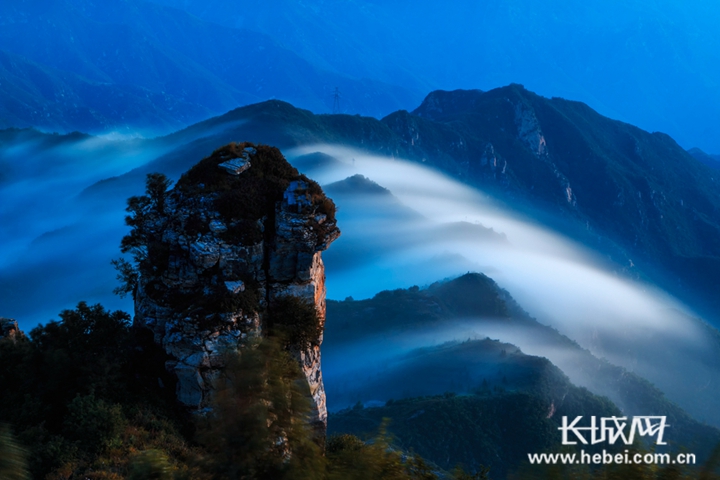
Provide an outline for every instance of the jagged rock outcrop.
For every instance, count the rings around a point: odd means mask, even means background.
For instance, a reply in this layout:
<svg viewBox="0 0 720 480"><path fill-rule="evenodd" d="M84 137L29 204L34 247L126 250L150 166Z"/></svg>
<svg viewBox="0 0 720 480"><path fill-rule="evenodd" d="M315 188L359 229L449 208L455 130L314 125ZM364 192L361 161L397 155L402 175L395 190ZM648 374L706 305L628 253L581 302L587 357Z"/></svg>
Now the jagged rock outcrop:
<svg viewBox="0 0 720 480"><path fill-rule="evenodd" d="M547 147L545 138L540 127L538 119L532 109L529 106L519 103L514 106L515 121L518 137L534 154L539 157L547 154Z"/></svg>
<svg viewBox="0 0 720 480"><path fill-rule="evenodd" d="M8 318L0 317L0 339L9 338L10 340L15 341L20 338L24 337L24 334L19 328L17 321Z"/></svg>
<svg viewBox="0 0 720 480"><path fill-rule="evenodd" d="M135 290L135 325L152 331L155 340L172 358L165 366L177 376L177 395L180 402L190 408L201 409L207 405L216 379L224 366L223 353L244 347L252 338L264 335L274 304L289 296L298 297L315 308L321 333L325 317L325 276L321 254L340 234L334 219L334 204L323 193L318 184L298 174L274 147L232 144L218 150L184 175L173 189L164 195L161 188L156 199L145 197L130 223L135 229L124 243L146 247L146 258L139 263L139 276ZM320 362L321 334L308 342L290 346L307 379L314 409L313 426L324 432L327 414Z"/></svg>

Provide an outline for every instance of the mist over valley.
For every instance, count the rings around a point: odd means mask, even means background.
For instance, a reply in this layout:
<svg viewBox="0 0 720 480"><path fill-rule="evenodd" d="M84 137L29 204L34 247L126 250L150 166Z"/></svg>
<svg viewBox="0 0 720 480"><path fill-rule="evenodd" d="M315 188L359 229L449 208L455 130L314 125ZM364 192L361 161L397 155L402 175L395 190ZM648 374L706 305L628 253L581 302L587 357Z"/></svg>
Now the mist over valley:
<svg viewBox="0 0 720 480"><path fill-rule="evenodd" d="M0 456L10 458L12 478L148 478L150 470L176 479L251 478L383 479L390 470L407 479L534 478L555 470L528 464L528 452L578 451L559 442L563 418L651 416L668 419L667 446L646 438L626 448L645 453L693 452L710 476L720 436L720 211L718 47L714 34L720 11L708 2L567 2L460 2L440 8L433 2L322 1L239 4L223 1L124 0L112 6L84 0L28 1L0 6ZM691 478L700 470L646 465L646 469L618 466L559 467L562 477Z"/></svg>

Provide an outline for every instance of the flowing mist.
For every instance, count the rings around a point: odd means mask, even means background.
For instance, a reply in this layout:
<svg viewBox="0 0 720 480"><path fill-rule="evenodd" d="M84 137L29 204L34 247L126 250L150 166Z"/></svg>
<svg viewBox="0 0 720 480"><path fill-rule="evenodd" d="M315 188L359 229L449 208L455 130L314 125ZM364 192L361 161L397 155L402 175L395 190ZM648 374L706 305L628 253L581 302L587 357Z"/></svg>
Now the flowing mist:
<svg viewBox="0 0 720 480"><path fill-rule="evenodd" d="M687 405L687 397L720 383L714 366L720 358L718 343L705 324L692 316L692 311L659 289L624 278L612 270L599 252L593 252L529 220L525 220L500 207L486 195L421 165L332 146L310 146L291 152L300 158L319 151L337 160L306 172L321 182L338 204L338 221L344 234L326 254L328 298L368 298L381 290L429 284L440 279L473 271L485 273L506 289L534 317L572 339L595 355L647 377L671 398ZM489 336L518 345L526 353L545 356L565 370L577 384L591 386L587 373L573 372L573 354L551 348L518 331L483 322L470 322L450 330L425 332L419 337L379 340L374 344L354 346L355 355L343 348L343 366L335 367L333 354L325 355L329 380L337 373L367 360L360 352L384 357L406 353L414 346L436 345L446 341ZM343 177L360 173L390 191L383 195L349 187ZM675 391L682 383L683 393Z"/></svg>
<svg viewBox="0 0 720 480"><path fill-rule="evenodd" d="M422 286L471 271L485 273L506 289L531 315L571 338L592 353L646 377L686 408L692 403L712 405L711 395L720 394L716 367L720 362L720 349L715 335L684 306L655 287L627 280L612 270L600 252L593 252L527 219L514 215L486 195L419 164L375 156L338 146L319 145L299 148L286 152L291 163L321 183L338 206L338 223L344 234L324 255L329 299L369 298L381 290ZM120 299L111 292L117 283L110 260L120 256L119 243L126 230L123 220L128 191L141 195L144 185L143 174L121 175L167 163L172 179L180 166L169 163L184 141L193 141L194 134L187 131L183 138L158 141L86 137L17 141L0 153L0 303L3 315L17 318L24 330L53 318L64 308L71 308L82 300L132 312L131 299ZM574 372L572 354L544 344L518 330L506 331L485 321L470 320L461 326L335 348L329 338L324 348L326 376L329 385L354 367L367 366L370 358L390 359L418 348L447 341L488 336L518 345L526 353L545 356L569 373L574 382L593 387L584 372Z"/></svg>
<svg viewBox="0 0 720 480"><path fill-rule="evenodd" d="M73 307L81 300L100 302L110 308L131 309L131 301L113 296L112 291L117 283L109 260L119 256L118 244L126 229L124 222L125 198L85 199L77 197L86 187L108 177L122 174L151 160L165 150L161 147L139 139L86 137L81 135L55 138L38 134L38 138L12 143L13 147L0 150L0 225L0 301L4 315L16 317L24 330L56 317L60 310Z"/></svg>

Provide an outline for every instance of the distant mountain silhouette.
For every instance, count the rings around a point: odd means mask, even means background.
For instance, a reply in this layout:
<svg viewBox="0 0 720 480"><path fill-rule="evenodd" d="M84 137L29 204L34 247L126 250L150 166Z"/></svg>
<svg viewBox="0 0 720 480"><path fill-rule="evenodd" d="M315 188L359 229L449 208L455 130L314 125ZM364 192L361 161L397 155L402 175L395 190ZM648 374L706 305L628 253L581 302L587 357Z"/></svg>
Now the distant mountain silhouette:
<svg viewBox="0 0 720 480"><path fill-rule="evenodd" d="M701 162L711 167L716 169L720 169L720 155L716 155L708 154L698 148L693 148L689 150L688 149L688 153Z"/></svg>
<svg viewBox="0 0 720 480"><path fill-rule="evenodd" d="M112 131L128 133L166 131L179 128L211 114L211 110L201 105L181 100L170 95L137 86L91 81L79 75L39 64L17 55L0 50L0 96L3 100L0 104L0 127L34 127L63 132L77 130L89 132Z"/></svg>
<svg viewBox="0 0 720 480"><path fill-rule="evenodd" d="M139 0L107 3L63 0L51 3L33 0L26 2L0 5L0 50L7 52L0 56L0 75L3 100L0 110L0 127L32 126L61 131L80 130L94 132L122 129L147 133L165 133L231 109L270 98L281 98L317 112L331 112L335 87L341 91L341 111L379 116L419 101L421 94L372 79L363 79L319 68L264 34L213 24L179 10Z"/></svg>
<svg viewBox="0 0 720 480"><path fill-rule="evenodd" d="M452 2L397 0L306 1L276 0L239 4L230 0L152 0L179 8L203 19L231 27L240 27L266 34L318 67L362 78L370 78L425 92L435 89L476 88L487 90L516 81L543 95L554 95L583 101L604 114L639 126L647 130L667 132L686 148L697 146L709 152L720 152L720 91L717 87L719 39L716 34L720 13L716 3L636 0L588 0L579 5L573 0L479 2L472 0L459 0Z"/></svg>

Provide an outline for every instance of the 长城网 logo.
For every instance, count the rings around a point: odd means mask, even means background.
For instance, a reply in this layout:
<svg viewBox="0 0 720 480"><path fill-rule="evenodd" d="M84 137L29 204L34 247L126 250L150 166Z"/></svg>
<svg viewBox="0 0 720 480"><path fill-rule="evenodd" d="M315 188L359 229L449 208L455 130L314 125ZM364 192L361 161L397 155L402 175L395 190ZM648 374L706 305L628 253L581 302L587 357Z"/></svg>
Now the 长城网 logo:
<svg viewBox="0 0 720 480"><path fill-rule="evenodd" d="M656 445L667 445L663 440L664 431L667 426L665 416L634 416L631 421L628 417L600 417L599 422L596 416L589 417L591 422L580 423L584 417L578 416L568 425L568 417L562 416L562 426L558 428L562 433L562 445L575 445L579 442L585 445L607 442L611 445L620 440L627 445L631 445L637 436L646 437L655 437Z"/></svg>

